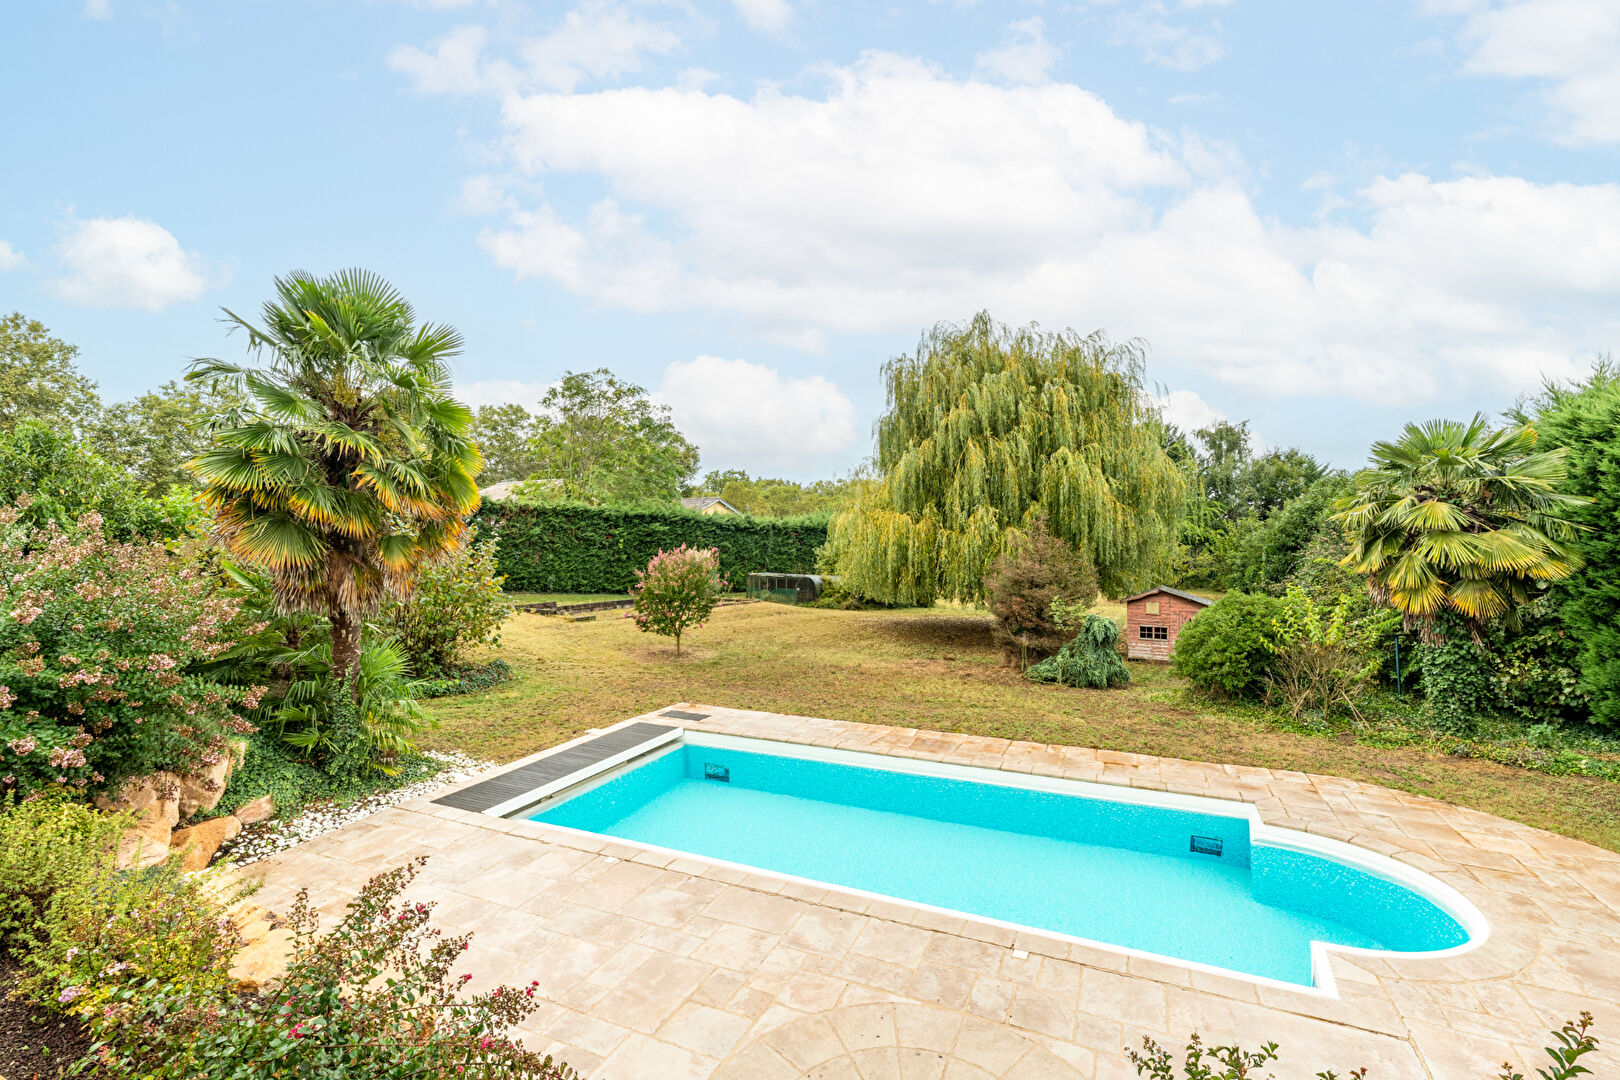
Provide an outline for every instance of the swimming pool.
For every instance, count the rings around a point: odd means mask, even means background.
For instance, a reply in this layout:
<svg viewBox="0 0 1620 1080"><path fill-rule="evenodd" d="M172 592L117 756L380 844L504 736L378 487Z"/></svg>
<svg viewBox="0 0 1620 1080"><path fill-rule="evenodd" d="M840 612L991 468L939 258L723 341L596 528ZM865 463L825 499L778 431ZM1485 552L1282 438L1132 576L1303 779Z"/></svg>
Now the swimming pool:
<svg viewBox="0 0 1620 1080"><path fill-rule="evenodd" d="M1320 955L1326 948L1428 954L1460 951L1481 942L1488 929L1478 912L1447 885L1364 849L1262 824L1248 804L689 731L677 742L556 795L524 814L533 820L1068 937L1109 948L1265 982L1331 993L1331 977Z"/></svg>

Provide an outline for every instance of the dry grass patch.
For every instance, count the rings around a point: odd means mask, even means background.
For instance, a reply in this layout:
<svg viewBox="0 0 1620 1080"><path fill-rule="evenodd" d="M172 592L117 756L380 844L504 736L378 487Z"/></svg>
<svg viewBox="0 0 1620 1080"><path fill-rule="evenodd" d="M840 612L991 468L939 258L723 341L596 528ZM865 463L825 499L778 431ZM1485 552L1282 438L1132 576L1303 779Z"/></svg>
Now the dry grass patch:
<svg viewBox="0 0 1620 1080"><path fill-rule="evenodd" d="M755 603L720 608L709 625L691 636L689 654L676 658L671 644L637 632L633 623L614 611L586 623L518 613L503 628L504 655L515 667L515 678L481 694L425 702L442 726L426 744L508 761L624 718L680 701L1145 753L1177 758L1300 770L1365 780L1461 804L1620 850L1620 784L1577 777L1556 777L1415 748L1381 749L1349 740L1280 730L1253 710L1215 706L1189 699L1180 681L1161 666L1131 662L1134 685L1120 690L1087 690L1031 684L1008 666L990 640L990 619L965 609L895 612L843 612Z"/></svg>

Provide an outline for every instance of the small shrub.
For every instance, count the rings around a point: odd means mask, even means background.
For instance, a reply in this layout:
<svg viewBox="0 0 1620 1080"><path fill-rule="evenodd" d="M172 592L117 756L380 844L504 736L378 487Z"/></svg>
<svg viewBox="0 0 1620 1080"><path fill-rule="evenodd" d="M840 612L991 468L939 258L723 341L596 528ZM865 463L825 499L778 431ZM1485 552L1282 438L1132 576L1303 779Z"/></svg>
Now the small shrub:
<svg viewBox="0 0 1620 1080"><path fill-rule="evenodd" d="M129 1009L99 1023L98 1034L108 1041L101 1058L109 1071L159 1080L262 1080L295 1076L303 1080L401 1080L426 1077L573 1079L572 1070L518 1046L506 1032L537 1009L533 988L500 987L468 997L461 994L471 975L451 976L452 965L464 955L471 934L447 939L428 926L431 903L397 903L423 859L373 878L349 905L342 923L322 935L304 892L289 915L296 941L288 972L269 991L248 997L209 991L159 991L129 1001Z"/></svg>
<svg viewBox="0 0 1620 1080"><path fill-rule="evenodd" d="M1298 720L1307 711L1319 711L1325 719L1341 709L1359 718L1356 701L1369 679L1375 666L1366 663L1356 645L1350 623L1351 599L1345 595L1331 609L1325 610L1298 585L1290 585L1282 601L1282 613L1273 623L1277 640L1270 679L1270 696L1289 712L1291 719Z"/></svg>
<svg viewBox="0 0 1620 1080"><path fill-rule="evenodd" d="M1257 699L1264 691L1272 671L1277 642L1275 624L1284 611L1280 599L1262 594L1229 593L1188 622L1180 631L1173 654L1173 669L1203 692L1232 699Z"/></svg>
<svg viewBox="0 0 1620 1080"><path fill-rule="evenodd" d="M1579 1075L1590 1075L1591 1070L1578 1063L1579 1058L1598 1049L1598 1040L1590 1034L1593 1018L1591 1012L1582 1012L1578 1021L1567 1021L1561 1029L1552 1033L1558 1045L1544 1049L1553 1062L1551 1070L1537 1068L1537 1075L1543 1080L1570 1080ZM1498 1080L1525 1080L1524 1074L1514 1071L1511 1065L1505 1062Z"/></svg>
<svg viewBox="0 0 1620 1080"><path fill-rule="evenodd" d="M1272 1042L1252 1051L1236 1046L1207 1047L1195 1032L1189 1039L1180 1076L1186 1080L1259 1080L1258 1069L1278 1060L1278 1044ZM1544 1050L1553 1062L1552 1070L1537 1069L1540 1080L1571 1080L1578 1075L1589 1075L1591 1070L1578 1063L1579 1058L1598 1049L1598 1040L1589 1033L1594 1021L1590 1012L1583 1012L1578 1021L1567 1021L1560 1030L1551 1033L1557 1044ZM1141 1051L1126 1048L1126 1054L1140 1076L1147 1076L1155 1080L1177 1080L1174 1058L1169 1050L1162 1048L1150 1037L1144 1036ZM1504 1064L1497 1080L1526 1080L1525 1075L1514 1071L1511 1064ZM1347 1072L1345 1080L1368 1080L1369 1070L1364 1067ZM1338 1074L1330 1070L1315 1073L1316 1080L1338 1080Z"/></svg>
<svg viewBox="0 0 1620 1080"><path fill-rule="evenodd" d="M997 639L1022 655L1046 656L1062 647L1072 636L1072 629L1062 626L1052 611L1055 600L1090 607L1099 593L1097 570L1071 545L1048 530L1043 518L1036 518L1022 536L1016 537L992 564L984 583L991 611L997 621Z"/></svg>
<svg viewBox="0 0 1620 1080"><path fill-rule="evenodd" d="M108 814L55 793L17 803L13 796L0 796L0 944L15 940L20 933L31 929L57 891L73 883L103 879L111 874L115 866L118 840L131 819L126 815Z"/></svg>
<svg viewBox="0 0 1620 1080"><path fill-rule="evenodd" d="M106 872L64 885L53 895L23 960L27 972L19 989L36 1003L94 1023L130 1009L130 1003L148 995L174 992L223 994L233 985L227 971L241 943L235 925L225 915L226 905L252 891L250 887L226 885L218 869L195 875L183 873L176 859L137 873Z"/></svg>
<svg viewBox="0 0 1620 1080"><path fill-rule="evenodd" d="M1094 614L1084 615L1077 637L1066 645L1055 655L1029 668L1024 674L1032 681L1080 687L1105 688L1129 684L1131 678L1117 647L1120 631L1114 620Z"/></svg>
<svg viewBox="0 0 1620 1080"><path fill-rule="evenodd" d="M1256 1050L1246 1050L1236 1045L1207 1047L1196 1033L1190 1037L1184 1060L1182 1077L1191 1080L1259 1080L1259 1069L1278 1059L1278 1043L1269 1043ZM1177 1075L1171 1052L1161 1047L1151 1037L1144 1037L1142 1051L1126 1049L1127 1056L1134 1065L1139 1076L1148 1076L1155 1080L1176 1080ZM1347 1074L1348 1080L1365 1080L1368 1071L1363 1067ZM1315 1073L1317 1080L1337 1080L1337 1074L1330 1071Z"/></svg>
<svg viewBox="0 0 1620 1080"><path fill-rule="evenodd" d="M496 542L492 539L468 545L443 562L419 569L413 588L407 597L387 603L379 616L379 625L403 647L416 677L440 678L474 650L499 648L501 627L513 609L502 589L503 578L497 571Z"/></svg>
<svg viewBox="0 0 1620 1080"><path fill-rule="evenodd" d="M454 667L445 671L442 678L423 680L418 684L417 693L419 698L433 698L469 694L488 689L513 677L513 669L505 659L495 658L484 664Z"/></svg>
<svg viewBox="0 0 1620 1080"><path fill-rule="evenodd" d="M634 620L641 631L674 637L676 655L680 653L681 638L688 630L700 628L712 613L727 586L718 574L719 554L715 548L700 550L683 545L671 551L660 551L649 563L645 570L637 571L638 585L635 590Z"/></svg>

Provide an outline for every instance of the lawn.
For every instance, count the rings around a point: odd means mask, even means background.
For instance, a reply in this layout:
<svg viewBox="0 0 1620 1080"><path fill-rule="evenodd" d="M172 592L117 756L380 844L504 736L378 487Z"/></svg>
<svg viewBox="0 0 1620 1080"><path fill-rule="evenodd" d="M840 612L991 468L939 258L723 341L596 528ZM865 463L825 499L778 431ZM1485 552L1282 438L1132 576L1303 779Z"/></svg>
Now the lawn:
<svg viewBox="0 0 1620 1080"><path fill-rule="evenodd" d="M507 761L618 720L682 700L718 705L1120 750L1347 776L1443 799L1620 850L1620 784L1578 777L1557 777L1418 748L1375 748L1344 737L1312 735L1273 727L1260 712L1199 703L1162 666L1132 663L1133 686L1110 692L1032 685L1006 664L990 640L989 619L968 609L901 612L848 612L752 603L719 608L709 626L689 634L677 659L670 640L640 633L617 611L583 623L517 612L503 630L504 655L516 669L516 678L480 694L425 702L441 725L426 745Z"/></svg>

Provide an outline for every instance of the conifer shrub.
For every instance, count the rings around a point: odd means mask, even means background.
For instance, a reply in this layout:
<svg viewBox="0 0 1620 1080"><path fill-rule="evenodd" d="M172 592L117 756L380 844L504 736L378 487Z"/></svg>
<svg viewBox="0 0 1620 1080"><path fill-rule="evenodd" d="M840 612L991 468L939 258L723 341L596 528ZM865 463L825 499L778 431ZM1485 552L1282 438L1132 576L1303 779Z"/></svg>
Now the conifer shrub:
<svg viewBox="0 0 1620 1080"><path fill-rule="evenodd" d="M1098 572L1076 548L1051 532L1043 518L1036 518L1025 532L1014 536L1007 548L993 563L984 585L995 620L997 640L1019 655L1047 656L1064 646L1073 635L1073 629L1063 626L1053 608L1055 601L1089 608L1099 594Z"/></svg>
<svg viewBox="0 0 1620 1080"><path fill-rule="evenodd" d="M1129 684L1131 678L1118 649L1119 627L1113 620L1096 614L1086 614L1079 628L1079 634L1056 654L1029 668L1025 674L1031 681L1100 689Z"/></svg>

